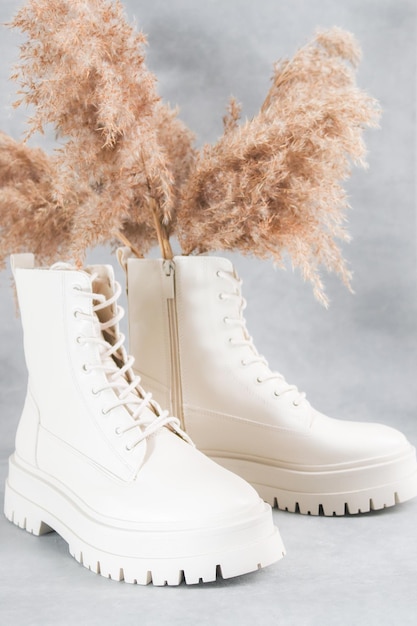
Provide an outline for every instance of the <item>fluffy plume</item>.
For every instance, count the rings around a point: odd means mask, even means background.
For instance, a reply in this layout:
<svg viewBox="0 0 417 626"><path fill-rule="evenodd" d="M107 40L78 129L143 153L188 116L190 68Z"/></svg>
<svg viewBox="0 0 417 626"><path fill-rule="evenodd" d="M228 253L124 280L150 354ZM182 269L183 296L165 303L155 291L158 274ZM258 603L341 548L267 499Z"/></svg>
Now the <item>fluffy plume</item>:
<svg viewBox="0 0 417 626"><path fill-rule="evenodd" d="M154 119L158 143L163 148L167 162L169 171L174 182L172 189L172 202L173 208L168 222L156 222L150 210L148 194L137 194L134 202L129 209L129 215L123 224L122 233L136 250L146 251L143 240L146 235L148 242L152 243L157 235L160 248L165 256L170 256L171 252L167 247L168 238L176 231L176 217L181 198L180 190L188 178L191 166L195 157L195 152L192 146L194 139L194 135L178 117L178 111L171 109L166 105L160 104L156 108Z"/></svg>
<svg viewBox="0 0 417 626"><path fill-rule="evenodd" d="M364 165L365 148L362 137L365 126L376 126L379 114L378 104L355 86L355 70L360 57L360 51L353 37L344 31L334 28L325 32L319 32L313 41L297 52L293 58L276 64L272 86L260 111L252 120L238 124L239 111L232 101L225 122L225 133L214 146L206 145L196 160L183 191L183 200L178 217L180 243L187 254L218 250L237 250L264 258L270 257L280 265L286 252L290 255L293 266L300 268L305 278L312 281L316 296L326 304L318 267L322 264L329 270L337 272L348 286L350 276L335 238L347 240L348 236L343 227L347 202L346 195L340 183L350 175L351 163Z"/></svg>
<svg viewBox="0 0 417 626"><path fill-rule="evenodd" d="M51 161L42 150L29 148L23 144L16 142L0 131L0 267L4 265L5 258L11 253L29 250L35 252L42 260L51 261L62 250L68 251L72 220L72 216L55 199L53 193L53 183L56 173ZM74 202L83 201L81 192Z"/></svg>
<svg viewBox="0 0 417 626"><path fill-rule="evenodd" d="M127 238L140 256L158 240L164 256L170 258L169 235L177 234L185 254L219 250L238 250L283 264L285 254L313 285L316 296L326 304L319 266L338 273L349 286L350 275L336 241L349 239L344 227L347 197L340 183L349 176L351 164L364 165L365 149L362 136L365 127L376 125L379 113L377 103L356 87L354 74L361 55L353 36L336 28L318 33L313 41L297 52L293 58L276 64L272 85L259 113L251 120L240 122L240 105L232 98L224 122L224 134L215 145L206 145L199 154L192 150L193 135L178 118L176 111L161 103L155 88L156 77L147 70L144 61L145 38L126 23L120 0L29 0L12 23L27 35L15 77L21 84L21 102L33 107L29 135L52 124L64 141L51 157L0 136L0 233L2 237L0 260L12 250L32 249L42 258L71 257L81 261L88 247Z"/></svg>
<svg viewBox="0 0 417 626"><path fill-rule="evenodd" d="M155 88L156 79L144 64L144 36L126 23L121 3L117 0L29 0L11 24L25 33L27 41L21 48L21 62L14 77L21 83L21 103L34 106L28 135L36 131L42 132L47 124L52 124L65 142L54 155L54 194L59 205L65 205L75 189L80 187L93 191L94 201L82 204L72 220L71 251L77 258L82 258L87 247L116 239L119 232L125 230L134 235L136 246L145 253L156 240L155 224L169 233L176 202L174 173L180 169L171 162L178 158L185 163L191 150L191 135L176 118L175 112L161 104ZM173 146L171 136L181 136L177 150Z"/></svg>
<svg viewBox="0 0 417 626"><path fill-rule="evenodd" d="M240 119L241 113L241 106L233 96L229 102L226 115L223 117L224 135L234 130L238 127L238 123Z"/></svg>

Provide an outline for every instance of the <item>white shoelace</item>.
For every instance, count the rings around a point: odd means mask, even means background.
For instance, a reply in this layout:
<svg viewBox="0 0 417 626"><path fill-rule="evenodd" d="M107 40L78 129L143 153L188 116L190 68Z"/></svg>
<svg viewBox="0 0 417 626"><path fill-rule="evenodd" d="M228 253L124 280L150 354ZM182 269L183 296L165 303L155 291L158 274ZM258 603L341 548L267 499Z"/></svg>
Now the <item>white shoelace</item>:
<svg viewBox="0 0 417 626"><path fill-rule="evenodd" d="M296 386L288 383L282 374L270 370L267 360L263 356L259 354L247 329L243 312L246 307L246 300L242 297L241 290L242 280L236 277L234 273L221 270L216 273L220 277L227 280L232 284L234 291L226 293L222 292L219 295L220 299L224 299L235 300L237 303L238 317L234 318L230 317L225 317L224 322L231 325L239 326L242 330L242 337L238 339L232 337L230 340L231 345L239 347L248 347L253 355L250 359L241 359L242 366L249 366L262 364L267 371L262 376L258 376L256 380L261 384L270 381L277 381L279 384L273 394L278 397L290 392L295 392L296 396L293 402L295 406L299 405L306 395L305 392L300 392Z"/></svg>
<svg viewBox="0 0 417 626"><path fill-rule="evenodd" d="M74 286L78 294L93 301L92 315L80 311L76 312L76 317L94 322L98 327L100 332L94 337L80 336L76 339L80 344L89 343L98 345L101 362L83 365L86 371L95 369L104 372L107 382L100 388L93 389L92 394L98 394L105 389L112 388L118 400L101 410L104 416L117 407L123 406L127 409L132 419L132 423L128 426L116 428L116 434L121 435L130 431L139 433L126 447L130 451L147 438L162 428L168 426L189 443L194 445L189 437L180 427L180 422L178 418L171 416L167 410L162 410L158 403L153 399L151 393L146 393L140 385L140 376L134 374L132 367L134 362L134 357L127 355L124 345L125 337L123 333L118 332L118 324L124 315L124 309L117 304L115 316L103 323L99 319L97 313L105 308L114 306L121 294L121 285L115 281L113 294L108 300L104 294L83 291L80 287ZM61 263L57 263L50 269L76 269L71 266ZM106 331L115 342L109 343L102 333ZM93 272L90 276L92 285L97 278L98 274Z"/></svg>

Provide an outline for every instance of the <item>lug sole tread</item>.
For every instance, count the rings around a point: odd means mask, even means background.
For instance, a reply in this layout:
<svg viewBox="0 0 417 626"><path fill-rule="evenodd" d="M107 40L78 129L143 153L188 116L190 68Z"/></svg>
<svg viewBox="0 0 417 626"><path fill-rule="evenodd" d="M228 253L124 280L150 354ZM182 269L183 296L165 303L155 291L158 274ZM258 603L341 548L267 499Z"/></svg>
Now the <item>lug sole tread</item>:
<svg viewBox="0 0 417 626"><path fill-rule="evenodd" d="M339 479L335 473L331 491L328 482L323 482L320 476L312 477L306 473L306 483L297 475L298 484L291 484L291 477L286 470L279 476L280 468L271 468L266 465L251 462L244 459L234 459L211 455L211 458L227 469L239 475L254 487L262 499L274 508L290 512L314 516L335 516L352 515L385 509L405 502L417 496L417 465L415 457L408 453L406 457L398 459L398 466L392 465L392 477L382 474L379 483L374 474L370 479L368 473L369 467L362 467L362 480L358 481L356 476L354 485L349 483L349 473L344 476L343 483L338 484ZM327 478L332 477L330 471Z"/></svg>
<svg viewBox="0 0 417 626"><path fill-rule="evenodd" d="M286 554L276 530L275 534L254 545L244 546L233 554L218 555L216 560L216 555L198 555L194 557L163 557L135 559L103 552L87 544L75 534L68 538L61 532L57 533L68 543L69 553L78 563L92 572L114 581L140 585L168 586L189 585L212 582L254 572L279 560ZM5 508L4 512L7 519L13 524L35 536L40 536L55 531L52 516L44 513L43 509L6 486ZM48 523L43 520L46 516Z"/></svg>
<svg viewBox="0 0 417 626"><path fill-rule="evenodd" d="M360 493L347 494L296 494L292 497L288 491L284 496L280 495L276 496L272 495L277 491L272 488L259 485L252 483L254 488L259 492L264 501L270 504L272 508L288 512L314 516L334 517L354 515L368 513L392 507L408 500L417 495L417 492L412 494L407 493L404 497L397 491L385 492L383 497L380 495L372 497Z"/></svg>

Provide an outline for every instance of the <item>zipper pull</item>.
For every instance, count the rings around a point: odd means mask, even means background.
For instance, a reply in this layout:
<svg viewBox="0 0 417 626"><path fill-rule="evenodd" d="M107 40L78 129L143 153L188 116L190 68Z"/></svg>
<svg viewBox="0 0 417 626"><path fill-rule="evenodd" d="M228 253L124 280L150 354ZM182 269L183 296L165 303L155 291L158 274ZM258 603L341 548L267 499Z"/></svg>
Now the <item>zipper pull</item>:
<svg viewBox="0 0 417 626"><path fill-rule="evenodd" d="M163 260L163 270L162 274L163 282L163 288L164 294L167 299L175 299L175 264L173 260Z"/></svg>

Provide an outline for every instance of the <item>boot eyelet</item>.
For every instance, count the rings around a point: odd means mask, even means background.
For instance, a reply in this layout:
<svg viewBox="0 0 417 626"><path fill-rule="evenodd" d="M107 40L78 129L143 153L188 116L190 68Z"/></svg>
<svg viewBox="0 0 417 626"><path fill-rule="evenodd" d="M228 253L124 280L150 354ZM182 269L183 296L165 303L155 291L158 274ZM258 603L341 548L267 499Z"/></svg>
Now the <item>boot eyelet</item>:
<svg viewBox="0 0 417 626"><path fill-rule="evenodd" d="M276 391L273 392L274 396L274 397L279 398L280 396L280 394Z"/></svg>
<svg viewBox="0 0 417 626"><path fill-rule="evenodd" d="M85 340L85 338L81 336L77 336L76 339L76 343L80 345L84 345L85 343L84 338Z"/></svg>
<svg viewBox="0 0 417 626"><path fill-rule="evenodd" d="M248 364L246 360L242 359L240 363L241 363L241 366L246 367Z"/></svg>
<svg viewBox="0 0 417 626"><path fill-rule="evenodd" d="M119 436L123 433L122 432L120 428L121 427L116 427L114 432L115 432L116 435Z"/></svg>
<svg viewBox="0 0 417 626"><path fill-rule="evenodd" d="M223 322L226 324L229 324L230 320L230 318L226 316L223 318Z"/></svg>
<svg viewBox="0 0 417 626"><path fill-rule="evenodd" d="M258 384L262 384L264 382L259 376L258 378L257 376L256 381Z"/></svg>
<svg viewBox="0 0 417 626"><path fill-rule="evenodd" d="M79 284L74 284L72 287L74 291L82 291L82 286Z"/></svg>
<svg viewBox="0 0 417 626"><path fill-rule="evenodd" d="M102 415L107 416L109 412L108 410L102 408L101 411Z"/></svg>
<svg viewBox="0 0 417 626"><path fill-rule="evenodd" d="M79 309L75 309L77 310L74 310L73 314L74 318L79 319L82 313L83 312Z"/></svg>
<svg viewBox="0 0 417 626"><path fill-rule="evenodd" d="M91 367L87 364L83 364L82 366L82 370L86 373L91 373Z"/></svg>
<svg viewBox="0 0 417 626"><path fill-rule="evenodd" d="M221 273L221 271L219 270L217 271L216 272L216 276L220 278L222 278Z"/></svg>
<svg viewBox="0 0 417 626"><path fill-rule="evenodd" d="M300 406L299 402L298 402L294 400L293 403L292 403L294 407L298 407Z"/></svg>
<svg viewBox="0 0 417 626"><path fill-rule="evenodd" d="M125 448L128 452L132 451L133 447L129 444L126 444Z"/></svg>
<svg viewBox="0 0 417 626"><path fill-rule="evenodd" d="M224 300L224 292L223 294L222 292L218 294L218 298L221 300Z"/></svg>
<svg viewBox="0 0 417 626"><path fill-rule="evenodd" d="M93 389L95 388L91 389L91 391L92 395L97 396L101 393L101 389L95 390L97 389Z"/></svg>

